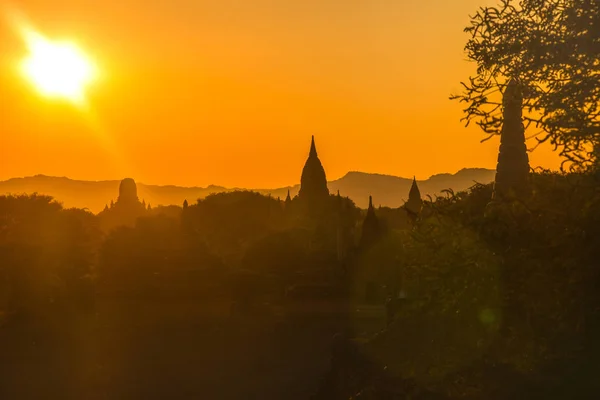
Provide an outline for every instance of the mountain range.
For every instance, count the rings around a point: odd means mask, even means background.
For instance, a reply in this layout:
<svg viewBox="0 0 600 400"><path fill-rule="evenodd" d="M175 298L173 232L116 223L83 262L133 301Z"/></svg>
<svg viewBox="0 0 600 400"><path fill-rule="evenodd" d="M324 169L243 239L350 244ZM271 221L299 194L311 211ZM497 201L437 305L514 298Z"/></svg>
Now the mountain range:
<svg viewBox="0 0 600 400"><path fill-rule="evenodd" d="M0 181L0 195L5 194L39 193L52 196L66 207L86 208L95 213L99 212L112 200L117 200L120 181L116 180L98 181L89 181L75 180L64 177L56 177L41 175ZM367 208L369 196L373 196L374 206L400 207L407 199L412 179L394 176L351 171L339 179L328 182L330 193L337 193L350 198L361 208ZM163 186L138 183L138 197L153 205L181 205L186 198L190 204L212 193L224 192L245 189L237 188L227 188L220 186L197 187ZM434 175L425 180L416 181L423 197L428 195L435 196L445 189L451 189L455 191L465 190L476 183L489 183L494 180L495 170L480 168L465 168L454 174L447 173ZM289 189L292 198L299 192L299 185L274 189L250 189L255 191L284 199Z"/></svg>

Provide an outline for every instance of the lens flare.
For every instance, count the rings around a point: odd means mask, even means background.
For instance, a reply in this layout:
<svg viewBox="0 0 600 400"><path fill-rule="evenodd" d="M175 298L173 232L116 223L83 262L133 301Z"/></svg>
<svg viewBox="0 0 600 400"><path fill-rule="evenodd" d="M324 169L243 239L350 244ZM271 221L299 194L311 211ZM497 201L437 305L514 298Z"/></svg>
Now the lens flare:
<svg viewBox="0 0 600 400"><path fill-rule="evenodd" d="M85 89L96 79L97 72L95 67L82 50L77 47L74 43L65 41L52 41L36 32L25 32L25 39L30 54L24 59L21 65L21 70L24 75L42 95L52 98L62 98L78 104L84 103L85 98Z"/></svg>

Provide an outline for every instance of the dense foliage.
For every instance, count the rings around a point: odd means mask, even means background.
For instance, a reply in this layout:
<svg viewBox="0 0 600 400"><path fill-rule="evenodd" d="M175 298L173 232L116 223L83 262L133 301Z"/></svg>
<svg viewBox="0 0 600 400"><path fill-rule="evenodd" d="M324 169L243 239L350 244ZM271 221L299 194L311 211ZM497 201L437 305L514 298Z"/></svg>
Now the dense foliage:
<svg viewBox="0 0 600 400"><path fill-rule="evenodd" d="M97 222L92 214L84 210L72 209L66 210L51 198L34 194L30 196L0 196L0 286L4 289L0 293L1 309L7 313L28 316L52 308L59 308L72 301L84 305L88 303L87 298L92 295L90 285L93 273L92 267L101 237Z"/></svg>
<svg viewBox="0 0 600 400"><path fill-rule="evenodd" d="M386 393L410 390L455 398L500 398L530 391L559 399L576 386L583 393L591 393L595 387L587 371L595 370L600 352L595 339L600 332L599 289L600 186L594 173L561 174L541 171L530 175L530 195L493 201L493 185L474 185L469 191L446 194L424 204L420 214L410 217L401 209L370 210L381 221L381 235L368 246L360 247L361 218L366 217L347 199L331 195L318 219L303 214L297 199L287 203L254 193L242 192L215 195L186 207L156 207L134 222L102 234L99 218L83 210L66 210L50 198L36 195L0 197L0 263L2 311L11 316L70 315L78 309L67 305L94 305L90 299L130 299L136 304L160 304L171 298L187 298L197 302L223 297L235 303L235 312L250 312L250 306L264 301L286 304L291 300L342 302L351 308L366 304L382 307L387 296L397 301L387 328L359 346L362 357L344 363L355 374L343 384L330 377L328 385L338 387L337 393L326 398L348 398L360 391L379 398ZM355 371L372 370L360 379Z"/></svg>
<svg viewBox="0 0 600 400"><path fill-rule="evenodd" d="M345 385L331 376L330 385L347 389L330 398L348 398L360 391L368 398L405 394L410 385L451 398L503 398L528 395L547 398L588 398L599 389L588 372L598 368L599 350L595 339L600 332L600 270L599 259L600 186L594 175L541 172L531 175L533 192L530 197L508 201L492 201L492 185L476 185L467 192L451 193L425 204L424 214L417 222L411 232L398 232L385 240L365 256L372 267L372 278L401 289L405 296L389 327L360 347L364 356L357 361L357 371L369 362L376 370L351 379L356 385ZM412 384L402 383L407 378Z"/></svg>
<svg viewBox="0 0 600 400"><path fill-rule="evenodd" d="M526 128L532 126L539 142L549 141L572 167L587 167L597 164L600 129L599 109L600 99L600 64L597 59L600 52L600 3L596 0L502 0L500 5L495 7L482 7L471 19L471 24L464 30L472 36L465 46L468 58L477 64L476 74L465 83L463 93L451 97L467 104L464 111L467 124L474 120L487 134L500 134L503 120L499 92L503 92L510 79L518 79L523 85L524 120Z"/></svg>

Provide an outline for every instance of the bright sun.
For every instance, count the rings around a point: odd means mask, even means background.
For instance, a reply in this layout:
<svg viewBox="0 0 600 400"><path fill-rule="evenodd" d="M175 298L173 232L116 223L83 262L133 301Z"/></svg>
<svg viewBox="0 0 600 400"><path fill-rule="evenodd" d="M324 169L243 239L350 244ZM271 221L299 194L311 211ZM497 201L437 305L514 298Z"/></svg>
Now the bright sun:
<svg viewBox="0 0 600 400"><path fill-rule="evenodd" d="M85 88L96 78L96 70L93 64L79 48L71 42L57 41L52 41L35 32L28 32L25 37L30 54L22 61L21 70L28 80L39 90L41 94L48 97L65 99L78 104L84 103L85 97Z"/></svg>

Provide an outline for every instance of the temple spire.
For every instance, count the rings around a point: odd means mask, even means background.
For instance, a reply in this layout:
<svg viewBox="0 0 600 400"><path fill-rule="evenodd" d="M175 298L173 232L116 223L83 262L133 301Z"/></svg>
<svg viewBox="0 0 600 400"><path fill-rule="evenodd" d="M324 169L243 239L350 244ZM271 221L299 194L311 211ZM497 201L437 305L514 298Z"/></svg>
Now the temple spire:
<svg viewBox="0 0 600 400"><path fill-rule="evenodd" d="M409 193L408 200L405 205L407 210L414 214L418 214L422 211L423 203L422 198L417 183L415 175Z"/></svg>
<svg viewBox="0 0 600 400"><path fill-rule="evenodd" d="M291 196L290 193L290 189L288 189L286 199L285 197L284 206L287 210L289 208L292 202Z"/></svg>
<svg viewBox="0 0 600 400"><path fill-rule="evenodd" d="M372 196L369 196L369 206L367 211L366 216L363 222L362 231L360 241L360 247L364 248L369 246L376 242L380 237L382 232L379 220L376 215L374 209L373 205Z"/></svg>
<svg viewBox="0 0 600 400"><path fill-rule="evenodd" d="M529 177L530 165L525 140L525 129L522 116L523 104L523 86L518 80L513 78L508 84L503 95L502 104L503 117L499 151L494 186L493 198L505 197L522 196L529 193Z"/></svg>
<svg viewBox="0 0 600 400"><path fill-rule="evenodd" d="M317 152L314 137L314 135L312 135L311 141L311 145L309 155L309 157L318 157Z"/></svg>
<svg viewBox="0 0 600 400"><path fill-rule="evenodd" d="M325 171L317 155L314 134L311 138L311 143L309 155L302 171L300 190L298 196L301 201L306 205L311 212L315 212L327 203L329 196Z"/></svg>

